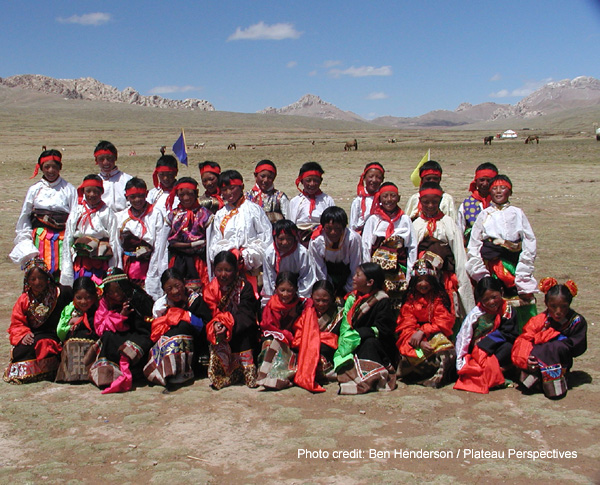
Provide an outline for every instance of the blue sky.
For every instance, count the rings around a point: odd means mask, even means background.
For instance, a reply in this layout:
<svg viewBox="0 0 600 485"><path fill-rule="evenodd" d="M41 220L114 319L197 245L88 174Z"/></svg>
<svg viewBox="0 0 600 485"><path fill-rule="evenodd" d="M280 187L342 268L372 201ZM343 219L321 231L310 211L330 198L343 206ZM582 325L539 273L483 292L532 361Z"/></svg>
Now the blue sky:
<svg viewBox="0 0 600 485"><path fill-rule="evenodd" d="M120 89L131 86L144 95L155 94L174 99L197 98L209 100L219 111L254 112L268 106L283 107L309 93L367 118L386 115L416 116L438 108L453 110L462 102L476 104L489 101L514 104L547 82L585 75L600 78L598 47L600 43L600 0L443 1L282 1L62 1L0 1L3 23L0 33L0 78L20 74L41 74L58 78L92 77Z"/></svg>

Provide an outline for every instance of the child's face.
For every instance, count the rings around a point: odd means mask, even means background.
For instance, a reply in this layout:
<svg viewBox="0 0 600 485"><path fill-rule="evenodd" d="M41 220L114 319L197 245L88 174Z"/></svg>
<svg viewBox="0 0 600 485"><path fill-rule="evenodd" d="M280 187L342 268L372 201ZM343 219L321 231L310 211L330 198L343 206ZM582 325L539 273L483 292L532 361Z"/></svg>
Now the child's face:
<svg viewBox="0 0 600 485"><path fill-rule="evenodd" d="M108 302L109 306L113 306L120 305L126 302L128 298L126 294L117 282L112 282L107 285L104 290L104 295Z"/></svg>
<svg viewBox="0 0 600 485"><path fill-rule="evenodd" d="M320 188L322 181L322 177L317 176L315 175L311 175L302 179L303 188L306 193L311 196L316 195Z"/></svg>
<svg viewBox="0 0 600 485"><path fill-rule="evenodd" d="M172 188L175 182L176 178L177 172L173 171L168 171L170 172L158 172L157 176L159 181L162 186L168 189Z"/></svg>
<svg viewBox="0 0 600 485"><path fill-rule="evenodd" d="M292 235L288 234L282 232L275 237L275 241L278 249L280 253L285 253L293 247L296 240Z"/></svg>
<svg viewBox="0 0 600 485"><path fill-rule="evenodd" d="M215 276L220 286L225 287L230 286L234 282L236 274L236 268L235 268L225 261L220 261L215 267Z"/></svg>
<svg viewBox="0 0 600 485"><path fill-rule="evenodd" d="M428 194L420 197L421 206L424 214L428 217L432 217L436 215L439 210L440 203L441 201L441 197L437 195L433 194Z"/></svg>
<svg viewBox="0 0 600 485"><path fill-rule="evenodd" d="M480 301L481 304L487 312L492 313L497 313L501 307L503 302L502 293L495 290L487 289L483 295Z"/></svg>
<svg viewBox="0 0 600 485"><path fill-rule="evenodd" d="M330 307L332 302L332 298L330 294L324 289L319 289L312 292L312 297L314 305L315 310L319 316L320 316L327 312Z"/></svg>
<svg viewBox="0 0 600 485"><path fill-rule="evenodd" d="M102 190L98 187L89 186L84 188L84 195L88 205L91 207L95 207L97 205L101 202Z"/></svg>
<svg viewBox="0 0 600 485"><path fill-rule="evenodd" d="M224 201L225 201L231 205L235 205L239 201L243 194L244 186L242 185L225 185L221 187L221 195Z"/></svg>
<svg viewBox="0 0 600 485"><path fill-rule="evenodd" d="M490 191L490 187L491 177L481 177L475 179L475 185L477 190L482 197L486 197L488 196Z"/></svg>
<svg viewBox="0 0 600 485"><path fill-rule="evenodd" d="M60 166L56 161L50 160L51 161L44 162L41 168L44 177L48 182L52 182L56 181L60 174Z"/></svg>
<svg viewBox="0 0 600 485"><path fill-rule="evenodd" d="M180 206L185 209L189 209L193 207L197 200L197 195L196 191L191 189L186 188L182 188L177 190L177 196L180 202Z"/></svg>
<svg viewBox="0 0 600 485"><path fill-rule="evenodd" d="M264 192L268 190L273 186L275 178L276 178L276 174L268 170L264 170L254 175L256 183L260 190Z"/></svg>
<svg viewBox="0 0 600 485"><path fill-rule="evenodd" d="M441 180L441 175L435 174L429 174L424 176L421 180L421 184L425 183L426 182L434 182L438 184L440 184Z"/></svg>
<svg viewBox="0 0 600 485"><path fill-rule="evenodd" d="M73 301L75 308L84 313L94 306L97 302L97 294L90 294L86 289L80 289L74 293Z"/></svg>
<svg viewBox="0 0 600 485"><path fill-rule="evenodd" d="M417 292L424 296L428 294L432 289L432 287L428 278L423 276L419 276L417 282L415 286L415 288Z"/></svg>
<svg viewBox="0 0 600 485"><path fill-rule="evenodd" d="M336 222L326 222L323 227L323 232L328 239L333 243L338 243L340 240L345 230L345 226L340 223Z"/></svg>
<svg viewBox="0 0 600 485"><path fill-rule="evenodd" d="M389 213L393 212L397 210L400 199L400 195L394 192L390 191L388 192L384 192L380 197L380 204L383 210Z"/></svg>
<svg viewBox="0 0 600 485"><path fill-rule="evenodd" d="M32 270L27 279L27 282L33 294L37 296L45 293L48 287L48 276L44 272L37 268Z"/></svg>
<svg viewBox="0 0 600 485"><path fill-rule="evenodd" d="M378 190L382 183L384 179L384 174L379 170L374 168L367 171L364 178L365 187L368 193L372 195Z"/></svg>
<svg viewBox="0 0 600 485"><path fill-rule="evenodd" d="M352 280L353 286L353 290L354 290L360 293L365 294L370 292L374 283L372 279L369 280L363 271L359 267L355 273Z"/></svg>
<svg viewBox="0 0 600 485"><path fill-rule="evenodd" d="M186 297L185 286L184 282L178 279L170 278L165 283L163 286L163 289L170 300L176 303L179 303L185 300Z"/></svg>
<svg viewBox="0 0 600 485"><path fill-rule="evenodd" d="M96 157L95 159L102 172L109 172L114 169L116 164L117 158L114 154L103 154Z"/></svg>
<svg viewBox="0 0 600 485"><path fill-rule="evenodd" d="M295 297L296 293L296 288L290 282L284 281L277 286L275 291L282 303L287 304L293 301Z"/></svg>
<svg viewBox="0 0 600 485"><path fill-rule="evenodd" d="M512 192L511 189L505 185L495 185L490 189L491 197L492 201L496 204L501 205L507 203Z"/></svg>
<svg viewBox="0 0 600 485"><path fill-rule="evenodd" d="M213 194L217 192L218 184L218 176L214 173L210 172L206 172L201 175L201 181L203 186L205 190L208 194Z"/></svg>
<svg viewBox="0 0 600 485"><path fill-rule="evenodd" d="M146 196L143 194L133 194L126 197L128 201L131 205L131 207L137 211L142 211L146 204Z"/></svg>
<svg viewBox="0 0 600 485"><path fill-rule="evenodd" d="M569 303L563 297L559 295L555 295L547 298L546 304L549 314L552 319L558 323L564 323L564 322L569 311L570 307Z"/></svg>

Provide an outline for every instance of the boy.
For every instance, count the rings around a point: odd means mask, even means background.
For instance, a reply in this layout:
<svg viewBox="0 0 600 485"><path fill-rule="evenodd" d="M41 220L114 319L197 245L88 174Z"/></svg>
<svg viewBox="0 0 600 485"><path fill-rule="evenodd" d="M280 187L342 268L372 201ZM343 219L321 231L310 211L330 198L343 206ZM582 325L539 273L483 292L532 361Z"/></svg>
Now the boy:
<svg viewBox="0 0 600 485"><path fill-rule="evenodd" d="M118 154L116 147L111 143L107 141L100 141L94 151L95 162L99 166L100 170L99 176L103 179L104 192L102 195L102 199L109 208L115 213L127 208L127 201L125 197L125 186L132 176L120 171L116 165Z"/></svg>
<svg viewBox="0 0 600 485"><path fill-rule="evenodd" d="M426 182L434 182L441 185L442 173L442 167L437 161L429 160L423 164L419 170L421 185ZM450 194L444 192L442 198L440 205L440 210L454 221L456 220L456 212L454 200ZM406 206L405 213L413 220L418 217L418 213L420 209L419 200L419 193L417 192L410 197Z"/></svg>

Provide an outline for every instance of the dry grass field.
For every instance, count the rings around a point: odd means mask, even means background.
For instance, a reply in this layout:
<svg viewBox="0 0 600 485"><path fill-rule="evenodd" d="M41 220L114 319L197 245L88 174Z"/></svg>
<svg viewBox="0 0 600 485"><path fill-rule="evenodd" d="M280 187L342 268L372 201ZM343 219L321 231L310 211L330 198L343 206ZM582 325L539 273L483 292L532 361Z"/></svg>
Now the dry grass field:
<svg viewBox="0 0 600 485"><path fill-rule="evenodd" d="M600 435L600 341L598 334L600 303L597 295L600 179L598 168L600 144L580 130L561 131L555 126L534 131L542 137L539 145L525 145L522 138L483 146L484 131L390 131L368 125L252 115L177 112L68 101L27 94L16 97L0 89L0 221L3 229L0 252L0 368L8 362L9 345L6 335L11 309L23 286L20 270L8 260L15 225L41 145L63 149L64 177L77 186L85 175L96 171L91 152L99 139L110 139L120 150L119 167L150 182L159 147L173 143L184 125L189 144L206 142L205 149L189 150L190 166L179 174L197 176L197 161L216 160L225 168L237 168L251 186L253 165L264 157L273 160L280 170L276 185L292 197L297 192L293 182L303 161L318 160L326 171L322 189L348 210L361 169L369 161L379 161L387 168L386 179L398 183L404 202L413 191L408 175L428 148L444 169L443 187L458 201L465 197L476 165L490 160L514 180L514 204L525 209L538 239L536 277L574 278L581 291L573 306L589 320L589 351L575 362L572 388L565 399L551 402L540 395L525 396L512 387L480 396L447 388L437 390L401 384L394 392L353 397L336 395L337 385L328 384L326 394L312 395L299 388L273 393L234 387L213 392L205 379L171 394L142 383L132 393L103 396L92 384L68 385L45 382L19 386L0 383L0 483L8 483L235 483L502 483L599 483ZM400 450L439 454L435 457L401 457ZM357 137L359 151L343 152L344 141ZM554 451L556 455L542 459L516 453ZM236 152L225 149L230 142L238 144ZM390 136L399 139L397 144L385 143ZM301 450L315 453L308 459ZM563 452L577 454L567 459Z"/></svg>

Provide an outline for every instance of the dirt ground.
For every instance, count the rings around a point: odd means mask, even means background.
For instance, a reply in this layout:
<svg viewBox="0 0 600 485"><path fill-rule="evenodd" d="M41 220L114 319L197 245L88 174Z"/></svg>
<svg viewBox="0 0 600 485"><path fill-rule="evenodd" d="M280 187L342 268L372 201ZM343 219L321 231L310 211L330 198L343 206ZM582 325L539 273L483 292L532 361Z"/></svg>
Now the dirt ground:
<svg viewBox="0 0 600 485"><path fill-rule="evenodd" d="M513 387L479 395L452 390L451 386L437 390L401 384L396 391L355 397L337 395L337 384L329 384L325 393L314 395L298 388L273 393L236 386L214 392L205 379L167 395L162 388L140 383L132 393L103 396L92 384L70 385L43 382L19 386L0 383L0 483L158 483L178 480L187 483L503 483L599 483L600 393L597 280L599 259L597 251L600 181L598 159L600 144L583 136L545 136L538 145L524 145L523 140L495 142L484 148L480 132L391 132L304 131L284 132L273 127L254 130L196 129L198 140L208 142L205 149L190 150L190 167L179 174L197 176L196 162L209 159L241 171L249 187L254 163L266 157L276 162L280 171L276 185L292 196L297 192L293 184L300 164L311 159L321 162L326 172L322 189L348 210L361 169L368 161L380 161L387 168L386 179L398 183L404 202L414 191L408 175L429 147L444 169L443 187L459 202L465 196L476 165L491 160L514 180L514 204L525 209L538 239L537 277L574 278L581 291L572 306L588 319L588 352L576 360L570 390L565 399L553 402L540 395L525 396ZM152 129L147 134L118 125L114 130L85 132L84 127L69 126L37 131L34 136L20 136L17 120L0 139L0 220L2 224L0 271L0 331L5 335L11 309L22 288L21 271L6 258L12 246L13 231L41 143L65 149L63 176L77 186L85 175L96 171L91 155L99 138L111 139L120 149L119 167L150 182L159 146L177 138ZM9 346L7 336L0 338L0 368L8 363ZM343 141L356 137L360 143L358 152L343 152ZM393 135L401 141L393 145L384 141ZM225 150L231 141L237 142L237 151Z"/></svg>

